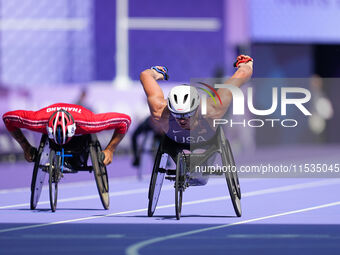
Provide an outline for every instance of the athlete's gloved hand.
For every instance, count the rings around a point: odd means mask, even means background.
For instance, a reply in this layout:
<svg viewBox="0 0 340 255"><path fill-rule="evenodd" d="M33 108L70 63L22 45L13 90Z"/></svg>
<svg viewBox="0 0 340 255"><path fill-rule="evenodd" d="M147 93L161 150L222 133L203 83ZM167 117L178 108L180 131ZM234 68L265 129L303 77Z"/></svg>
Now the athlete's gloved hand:
<svg viewBox="0 0 340 255"><path fill-rule="evenodd" d="M237 58L236 62L234 63L234 67L237 68L239 67L239 64L244 63L253 62L253 60L250 56L244 55L239 55Z"/></svg>
<svg viewBox="0 0 340 255"><path fill-rule="evenodd" d="M113 158L113 152L109 151L111 150L106 149L104 150L100 153L99 159L100 163L105 164L103 165L108 165L112 162Z"/></svg>
<svg viewBox="0 0 340 255"><path fill-rule="evenodd" d="M151 69L154 70L159 73L163 75L164 79L164 80L168 80L169 78L168 72L168 68L165 66L152 66Z"/></svg>
<svg viewBox="0 0 340 255"><path fill-rule="evenodd" d="M31 147L24 151L24 154L26 161L31 162L35 162L38 152L36 148L32 146Z"/></svg>

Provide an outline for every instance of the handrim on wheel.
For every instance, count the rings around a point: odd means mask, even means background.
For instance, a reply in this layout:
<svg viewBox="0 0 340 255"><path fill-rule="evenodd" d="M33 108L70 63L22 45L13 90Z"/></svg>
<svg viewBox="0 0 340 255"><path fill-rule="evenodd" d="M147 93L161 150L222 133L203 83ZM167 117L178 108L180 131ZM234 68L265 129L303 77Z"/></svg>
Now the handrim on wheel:
<svg viewBox="0 0 340 255"><path fill-rule="evenodd" d="M233 177L231 169L230 171L225 172L225 176L229 192L230 196L235 212L238 217L241 217L242 212L241 209L241 205L240 200L237 193L237 188L234 182L234 178ZM230 164L229 163L227 155L227 149L225 143L222 147L222 151L221 155L222 159L222 164L226 166Z"/></svg>
<svg viewBox="0 0 340 255"><path fill-rule="evenodd" d="M235 167L235 171L232 171L232 175L234 184L236 187L237 194L239 199L241 199L241 192L239 180L236 167L234 166L236 166L232 152L230 144L228 140L226 140L227 151L228 161L228 163L229 161L231 166Z"/></svg>
<svg viewBox="0 0 340 255"><path fill-rule="evenodd" d="M90 155L96 183L99 195L104 209L108 210L109 208L109 204L110 200L109 195L109 184L108 179L107 170L105 165L99 162L101 150L101 147L96 135L91 135L90 151Z"/></svg>
<svg viewBox="0 0 340 255"><path fill-rule="evenodd" d="M236 184L235 186L234 176L230 167L229 170L225 172L225 176L230 196L234 209L235 212L238 217L241 217L242 212L241 207L240 199L238 195L237 188ZM219 137L218 137L221 150L222 165L225 166L229 166L231 163L235 163L230 161L234 158L231 158L230 155L232 156L231 151L231 149L228 140L225 138L224 133L222 129L220 129L219 132ZM231 152L229 156L228 152Z"/></svg>
<svg viewBox="0 0 340 255"><path fill-rule="evenodd" d="M41 138L39 146L37 155L35 160L32 178L31 185L30 209L33 210L35 209L38 203L41 193L46 172L45 172L40 168L40 164L41 156L43 152L45 144L47 139L47 135L43 135Z"/></svg>
<svg viewBox="0 0 340 255"><path fill-rule="evenodd" d="M162 155L161 150L161 146L159 146L156 156L150 181L148 197L149 200L148 205L148 217L152 217L156 208L161 190L164 178L165 173L160 173L159 171Z"/></svg>
<svg viewBox="0 0 340 255"><path fill-rule="evenodd" d="M182 152L181 152L177 154L176 172L175 191L175 205L176 215L176 219L179 220L181 216L182 204L183 193L184 185L184 177L186 164L184 156Z"/></svg>

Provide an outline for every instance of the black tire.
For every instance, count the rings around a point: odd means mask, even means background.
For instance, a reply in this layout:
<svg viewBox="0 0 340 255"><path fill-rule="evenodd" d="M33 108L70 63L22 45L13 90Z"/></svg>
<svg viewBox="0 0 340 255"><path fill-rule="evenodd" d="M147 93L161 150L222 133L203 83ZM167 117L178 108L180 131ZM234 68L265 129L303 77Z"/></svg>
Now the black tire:
<svg viewBox="0 0 340 255"><path fill-rule="evenodd" d="M42 190L46 172L39 168L42 153L47 139L47 135L42 135L39 146L37 154L34 165L31 184L30 210L31 209L32 210L36 209Z"/></svg>
<svg viewBox="0 0 340 255"><path fill-rule="evenodd" d="M234 183L232 172L233 171L226 171L225 176L229 192L230 196L234 209L235 212L238 217L241 217L242 213L240 200L237 193L237 188L235 184ZM221 155L222 159L222 163L224 166L228 166L229 164L227 154L227 150L226 146L222 146L222 153Z"/></svg>
<svg viewBox="0 0 340 255"><path fill-rule="evenodd" d="M235 166L236 166L233 155L232 150L230 144L228 140L226 140L227 152L228 161L230 162L230 165L234 167L235 171L232 171L232 175L234 183L234 184L236 187L237 194L239 199L241 199L241 190L238 175L237 170Z"/></svg>
<svg viewBox="0 0 340 255"><path fill-rule="evenodd" d="M156 208L161 190L164 178L165 173L161 173L158 171L161 160L162 154L161 150L161 146L159 146L156 156L150 181L148 197L149 200L148 205L148 217L152 217Z"/></svg>
<svg viewBox="0 0 340 255"><path fill-rule="evenodd" d="M92 141L90 144L90 155L95 179L97 188L100 198L100 199L105 210L109 209L110 202L109 193L109 184L107 171L106 167L103 163L99 162L101 161L101 154L102 152L100 144L96 136L92 135L91 137Z"/></svg>
<svg viewBox="0 0 340 255"><path fill-rule="evenodd" d="M60 156L57 156L55 151L52 149L50 150L49 161L49 189L50 205L52 212L56 211L57 204L58 190L58 184L60 176Z"/></svg>
<svg viewBox="0 0 340 255"><path fill-rule="evenodd" d="M175 205L176 215L176 219L179 220L181 216L182 205L183 193L184 178L185 170L185 163L184 158L182 153L178 153L177 157L176 168L176 173L175 192Z"/></svg>

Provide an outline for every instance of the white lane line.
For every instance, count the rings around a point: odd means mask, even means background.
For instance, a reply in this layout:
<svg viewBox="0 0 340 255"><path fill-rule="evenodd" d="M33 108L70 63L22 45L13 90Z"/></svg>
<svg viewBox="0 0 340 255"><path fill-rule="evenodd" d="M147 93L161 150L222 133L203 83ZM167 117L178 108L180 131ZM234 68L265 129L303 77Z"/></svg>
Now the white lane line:
<svg viewBox="0 0 340 255"><path fill-rule="evenodd" d="M0 195L3 194L5 194L17 192L26 192L30 191L30 188L24 187L26 188L20 188L6 189L0 190ZM45 188L45 185L44 186Z"/></svg>
<svg viewBox="0 0 340 255"><path fill-rule="evenodd" d="M110 192L109 195L111 197L121 196L128 195L144 193L148 193L148 188L142 188L138 189L128 190L116 192ZM58 203L68 202L77 201L88 200L92 199L96 199L100 196L97 194L94 195L82 196L60 199L59 198ZM22 203L20 204L16 204L4 206L0 206L0 209L6 209L19 207L23 207L30 206L30 203ZM162 187L163 192L164 191L171 190L173 189L173 185L167 185ZM38 205L42 205L49 204L49 200L47 201L42 201L38 203Z"/></svg>
<svg viewBox="0 0 340 255"><path fill-rule="evenodd" d="M93 185L94 181L82 181L84 182L67 183L63 184L62 182L60 186L61 187L66 188L81 187L91 185ZM20 192L29 192L32 190L28 187L24 187L26 188L20 188L6 189L0 190L0 195L5 194L10 194ZM48 185L43 185L43 189L44 189L48 188Z"/></svg>
<svg viewBox="0 0 340 255"><path fill-rule="evenodd" d="M233 235L227 235L226 238L237 239L294 239L298 238L307 239L340 239L340 236L336 236L317 234L235 234Z"/></svg>
<svg viewBox="0 0 340 255"><path fill-rule="evenodd" d="M141 208L143 209L138 209L107 214L98 216L92 216L67 220L60 221L40 224L31 225L4 229L0 230L0 233L10 232L15 231L35 228L47 226L51 226L60 224L77 222L82 221L102 218L133 213L146 212L149 208ZM255 196L275 193L310 188L323 186L335 184L340 182L340 180L330 180L328 181L323 181L301 184L290 185L274 188L272 188L249 192L243 194L243 197L250 197ZM230 199L230 196L220 196L222 197L217 197L186 202L183 202L183 205L191 205L204 203L217 201ZM174 207L174 204L169 204L167 205L158 206L157 209L161 209L170 208Z"/></svg>
<svg viewBox="0 0 340 255"><path fill-rule="evenodd" d="M83 187L87 186L92 185L95 183L94 180L89 180L87 181L83 181L67 183L60 183L60 187L63 188ZM20 188L4 189L0 190L0 195L3 194L5 194L17 192L30 192L30 187L22 187L24 188ZM120 178L113 178L109 179L109 183L112 184L121 183L125 181L131 181L136 180L136 177L124 177ZM43 188L48 188L48 185L44 185Z"/></svg>
<svg viewBox="0 0 340 255"><path fill-rule="evenodd" d="M37 239L41 240L46 239L53 239L51 240L63 239L67 240L72 239L91 239L89 240L98 239L113 239L124 238L125 236L126 235L118 234L98 235L78 234L80 235L70 234L62 234L64 235L56 234L28 234L24 235L6 236L0 236L0 240L17 239Z"/></svg>
<svg viewBox="0 0 340 255"><path fill-rule="evenodd" d="M126 191L110 192L109 195L111 197L122 196L126 195L139 194L146 193L148 192L148 188L139 188L141 189L124 190ZM97 199L99 195L95 193L95 195L80 196L68 198L60 199L58 201L59 204L65 202L80 201L84 200ZM25 207L30 206L30 203L22 203L18 204L14 204L10 205L0 206L0 210L5 209L20 207ZM173 184L171 185L163 185L162 190L162 191L166 191L173 190ZM209 186L213 186L222 184L226 184L224 180L220 181L215 180L217 181L212 182ZM40 201L37 205L41 205L50 204L49 200L47 201ZM67 185L72 187L77 187L75 184L75 186ZM83 186L83 184L79 184L79 186ZM259 180L257 179L252 179L255 180Z"/></svg>
<svg viewBox="0 0 340 255"><path fill-rule="evenodd" d="M204 232L214 230L225 228L233 226L238 225L254 222L278 217L294 214L315 210L340 205L340 201L336 201L336 202L324 204L307 208L280 213L252 219L237 222L233 223L227 224L211 227L199 229L176 234L159 237L140 242L137 243L130 246L126 249L126 255L139 255L139 250L149 245L164 241L181 237L187 236Z"/></svg>
<svg viewBox="0 0 340 255"><path fill-rule="evenodd" d="M121 184L124 182L131 184L131 182L134 182L134 184L138 184L143 185L146 183L142 182L136 182L136 177L124 177L122 178L115 178L109 179L109 182L110 186L115 186L115 184ZM60 183L60 188L62 189L66 188L85 187L91 185L95 185L94 179L90 181L86 181L67 183ZM32 190L28 187L24 187L24 188L0 189L0 195L5 194L11 194L17 192L29 192ZM247 183L260 180L261 179L256 178L253 178L249 179L241 179L241 184L243 183ZM217 177L213 178L211 178L213 183L217 180L222 180L224 184L225 182L224 178L223 180ZM142 178L146 180L147 180L147 184L149 183L150 175L146 175ZM43 188L44 189L48 188L48 185L44 185ZM211 185L210 182L209 180L209 185Z"/></svg>

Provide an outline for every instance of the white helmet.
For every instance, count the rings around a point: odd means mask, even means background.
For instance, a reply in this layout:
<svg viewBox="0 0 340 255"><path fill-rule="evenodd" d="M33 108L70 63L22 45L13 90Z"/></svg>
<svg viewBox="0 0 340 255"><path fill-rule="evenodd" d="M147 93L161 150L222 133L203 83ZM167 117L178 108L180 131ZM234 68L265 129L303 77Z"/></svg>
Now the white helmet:
<svg viewBox="0 0 340 255"><path fill-rule="evenodd" d="M190 117L194 114L200 103L200 97L198 92L196 88L192 86L186 85L181 85L179 86L173 87L169 93L167 102L168 108L172 114L174 116L178 118L184 117L185 118Z"/></svg>

